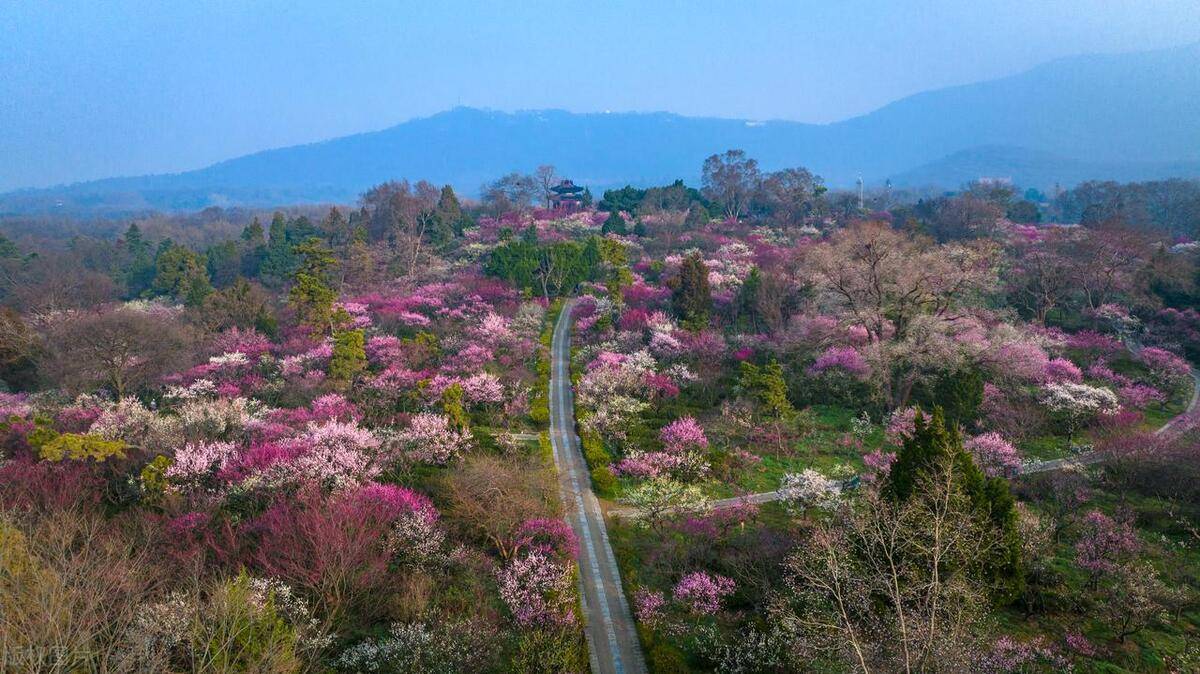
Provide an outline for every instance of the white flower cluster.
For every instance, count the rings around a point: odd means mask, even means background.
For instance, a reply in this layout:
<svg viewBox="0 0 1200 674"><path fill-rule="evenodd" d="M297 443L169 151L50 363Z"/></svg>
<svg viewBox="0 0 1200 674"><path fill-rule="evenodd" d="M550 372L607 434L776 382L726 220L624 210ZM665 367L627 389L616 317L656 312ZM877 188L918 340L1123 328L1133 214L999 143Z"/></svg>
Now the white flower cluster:
<svg viewBox="0 0 1200 674"><path fill-rule="evenodd" d="M781 502L790 509L802 512L811 508L829 509L835 507L841 499L841 483L826 477L812 469L807 469L798 474L790 473L784 475L778 491Z"/></svg>

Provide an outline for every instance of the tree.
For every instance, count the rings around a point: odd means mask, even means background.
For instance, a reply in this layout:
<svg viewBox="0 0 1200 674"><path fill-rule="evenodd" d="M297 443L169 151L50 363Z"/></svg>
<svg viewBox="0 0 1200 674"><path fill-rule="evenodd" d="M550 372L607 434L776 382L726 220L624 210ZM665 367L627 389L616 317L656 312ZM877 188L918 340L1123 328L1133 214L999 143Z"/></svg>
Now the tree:
<svg viewBox="0 0 1200 674"><path fill-rule="evenodd" d="M116 397L120 398L144 386L157 383L169 372L187 362L189 347L193 342L185 330L172 319L132 309L118 309L61 316L46 332L41 372L56 386L70 391L81 392L97 386L107 386Z"/></svg>
<svg viewBox="0 0 1200 674"><path fill-rule="evenodd" d="M367 362L365 350L365 338L362 330L344 330L333 333L334 343L329 366L329 377L340 386L347 387L354 377L366 369Z"/></svg>
<svg viewBox="0 0 1200 674"><path fill-rule="evenodd" d="M514 210L527 210L530 206L539 189L537 180L531 176L512 172L483 187L481 201L494 215Z"/></svg>
<svg viewBox="0 0 1200 674"><path fill-rule="evenodd" d="M618 211L611 211L602 226L601 230L603 234L612 234L624 235L627 231L625 220Z"/></svg>
<svg viewBox="0 0 1200 674"><path fill-rule="evenodd" d="M475 455L468 457L458 469L448 474L445 479L447 498L451 506L447 514L449 518L491 543L503 559L513 556L519 542L514 535L522 523L532 519L552 515L550 505L555 497L553 483L542 464L510 464L495 456Z"/></svg>
<svg viewBox="0 0 1200 674"><path fill-rule="evenodd" d="M539 165L535 171L534 176L538 188L545 207L549 208L550 204L550 200L553 194L552 188L557 184L558 178L555 167L551 165Z"/></svg>
<svg viewBox="0 0 1200 674"><path fill-rule="evenodd" d="M752 196L759 185L761 178L756 160L747 158L743 150L729 150L722 155L712 155L705 160L702 167L702 191L706 198L721 205L726 218L737 219L747 210Z"/></svg>
<svg viewBox="0 0 1200 674"><path fill-rule="evenodd" d="M330 286L329 275L336 263L331 250L319 239L312 237L303 243L295 246L294 250L300 261L294 274L294 284L289 293L289 303L296 311L300 321L315 331L323 333L333 328L333 303L336 298L336 293Z"/></svg>
<svg viewBox="0 0 1200 674"><path fill-rule="evenodd" d="M281 212L276 212L273 216L269 230L269 239L261 266L261 273L264 283L271 287L278 287L293 275L296 261L292 250L292 244L288 241L286 220Z"/></svg>
<svg viewBox="0 0 1200 674"><path fill-rule="evenodd" d="M759 332L761 325L759 303L763 285L761 272L758 267L753 266L738 291L735 306L735 318L739 324L748 328L753 333Z"/></svg>
<svg viewBox="0 0 1200 674"><path fill-rule="evenodd" d="M234 327L255 329L272 336L277 330L277 322L272 312L270 295L260 286L252 283L243 278L239 278L229 287L218 290L207 297L203 303L200 318L204 325L211 330L219 331Z"/></svg>
<svg viewBox="0 0 1200 674"><path fill-rule="evenodd" d="M819 518L784 565L784 585L771 612L772 622L783 627L790 641L791 657L797 660L839 659L851 668L863 672L972 671L978 665L978 650L987 636L989 582L976 571L1007 544L965 496L964 474L942 459L932 465L914 486L912 499L897 503L870 487L861 498L846 503L829 518Z"/></svg>
<svg viewBox="0 0 1200 674"><path fill-rule="evenodd" d="M131 223L125 234L123 241L127 258L123 273L123 278L127 295L133 297L139 296L151 287L155 274L155 265L150 253L150 247L143 237L141 230L136 223Z"/></svg>
<svg viewBox="0 0 1200 674"><path fill-rule="evenodd" d="M677 276L672 280L673 298L673 305L676 313L688 328L699 330L708 324L712 306L711 292L708 277L709 271L700 252L693 252L682 260Z"/></svg>
<svg viewBox="0 0 1200 674"><path fill-rule="evenodd" d="M1024 573L1021 563L1015 502L1006 480L1000 477L986 477L963 446L957 427L946 424L941 408L936 408L928 421L921 412L917 413L912 434L905 437L885 482L884 493L900 503L919 497L917 491L920 485L942 470L955 473L948 478L966 500L973 514L993 530L999 543L987 558L984 571L999 597L1009 601L1019 596L1024 584Z"/></svg>
<svg viewBox="0 0 1200 674"><path fill-rule="evenodd" d="M219 288L227 286L240 276L242 268L242 258L237 244L233 239L209 246L204 255L207 273L213 285Z"/></svg>
<svg viewBox="0 0 1200 674"><path fill-rule="evenodd" d="M204 259L192 251L182 246L172 244L158 255L156 261L156 272L153 285L155 292L168 295L190 307L198 307L213 290Z"/></svg>
<svg viewBox="0 0 1200 674"><path fill-rule="evenodd" d="M981 304L995 284L995 245L986 241L938 246L923 237L914 237L877 222L857 222L833 234L827 242L815 247L808 256L810 278L819 295L818 300L842 307L846 321L864 327L878 363L873 369L892 409L905 406L913 387L923 376L963 366L965 345L955 338L955 324L968 316L972 308Z"/></svg>
<svg viewBox="0 0 1200 674"><path fill-rule="evenodd" d="M820 176L815 176L805 168L790 168L768 174L758 187L758 191L754 198L754 208L763 215L769 217L781 226L798 225L819 209L817 202L826 191Z"/></svg>

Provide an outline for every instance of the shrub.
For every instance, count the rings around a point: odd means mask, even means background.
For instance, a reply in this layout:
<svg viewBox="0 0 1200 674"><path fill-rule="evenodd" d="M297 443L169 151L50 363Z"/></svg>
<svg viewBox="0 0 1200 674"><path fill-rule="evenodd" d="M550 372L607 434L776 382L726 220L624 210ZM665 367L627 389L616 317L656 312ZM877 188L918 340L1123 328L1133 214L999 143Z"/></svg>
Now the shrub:
<svg viewBox="0 0 1200 674"><path fill-rule="evenodd" d="M66 459L77 461L88 459L98 462L102 462L112 458L124 459L126 455L127 444L119 440L108 440L92 435L84 435L69 433L60 435L42 444L39 450L39 456L44 460L57 462Z"/></svg>
<svg viewBox="0 0 1200 674"><path fill-rule="evenodd" d="M618 484L617 479L611 470L606 466L599 466L591 471L591 476L593 484L597 493L603 497L610 498L616 495Z"/></svg>

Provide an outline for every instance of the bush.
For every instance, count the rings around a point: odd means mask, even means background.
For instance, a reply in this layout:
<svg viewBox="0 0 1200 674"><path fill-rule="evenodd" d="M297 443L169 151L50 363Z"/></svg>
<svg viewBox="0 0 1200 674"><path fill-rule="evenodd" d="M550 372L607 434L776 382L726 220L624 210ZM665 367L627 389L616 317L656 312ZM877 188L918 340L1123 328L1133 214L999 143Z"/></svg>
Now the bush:
<svg viewBox="0 0 1200 674"><path fill-rule="evenodd" d="M602 466L591 470L592 481L596 491L601 496L610 498L615 495L617 486L617 479L610 469L606 466Z"/></svg>
<svg viewBox="0 0 1200 674"><path fill-rule="evenodd" d="M280 672L297 671L302 667L297 652L298 635L296 629L282 618L276 606L277 596L260 597L249 577L243 574L216 587L209 597L208 604L194 623L192 637L193 663L197 671L230 672Z"/></svg>

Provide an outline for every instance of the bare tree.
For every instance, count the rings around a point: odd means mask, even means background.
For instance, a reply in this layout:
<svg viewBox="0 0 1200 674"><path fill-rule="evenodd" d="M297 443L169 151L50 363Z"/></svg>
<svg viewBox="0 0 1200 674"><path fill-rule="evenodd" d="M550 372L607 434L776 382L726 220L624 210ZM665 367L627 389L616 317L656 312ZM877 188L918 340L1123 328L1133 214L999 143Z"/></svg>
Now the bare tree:
<svg viewBox="0 0 1200 674"><path fill-rule="evenodd" d="M559 181L554 165L540 165L535 172L534 177L540 189L545 207L549 208L551 195L553 194L552 189Z"/></svg>
<svg viewBox="0 0 1200 674"><path fill-rule="evenodd" d="M123 308L68 314L52 322L46 331L42 372L56 386L76 392L99 386L108 387L118 398L141 387L156 383L168 372L187 363L192 342L186 328L172 317Z"/></svg>
<svg viewBox="0 0 1200 674"><path fill-rule="evenodd" d="M974 513L962 492L958 473L946 463L930 473L910 501L898 504L872 489L857 503L845 506L831 519L815 522L810 536L785 565L785 590L772 616L797 637L793 645L799 656L807 651L840 658L860 672L938 672L969 671L975 658L987 612L988 584L976 572L1001 541L996 533Z"/></svg>

